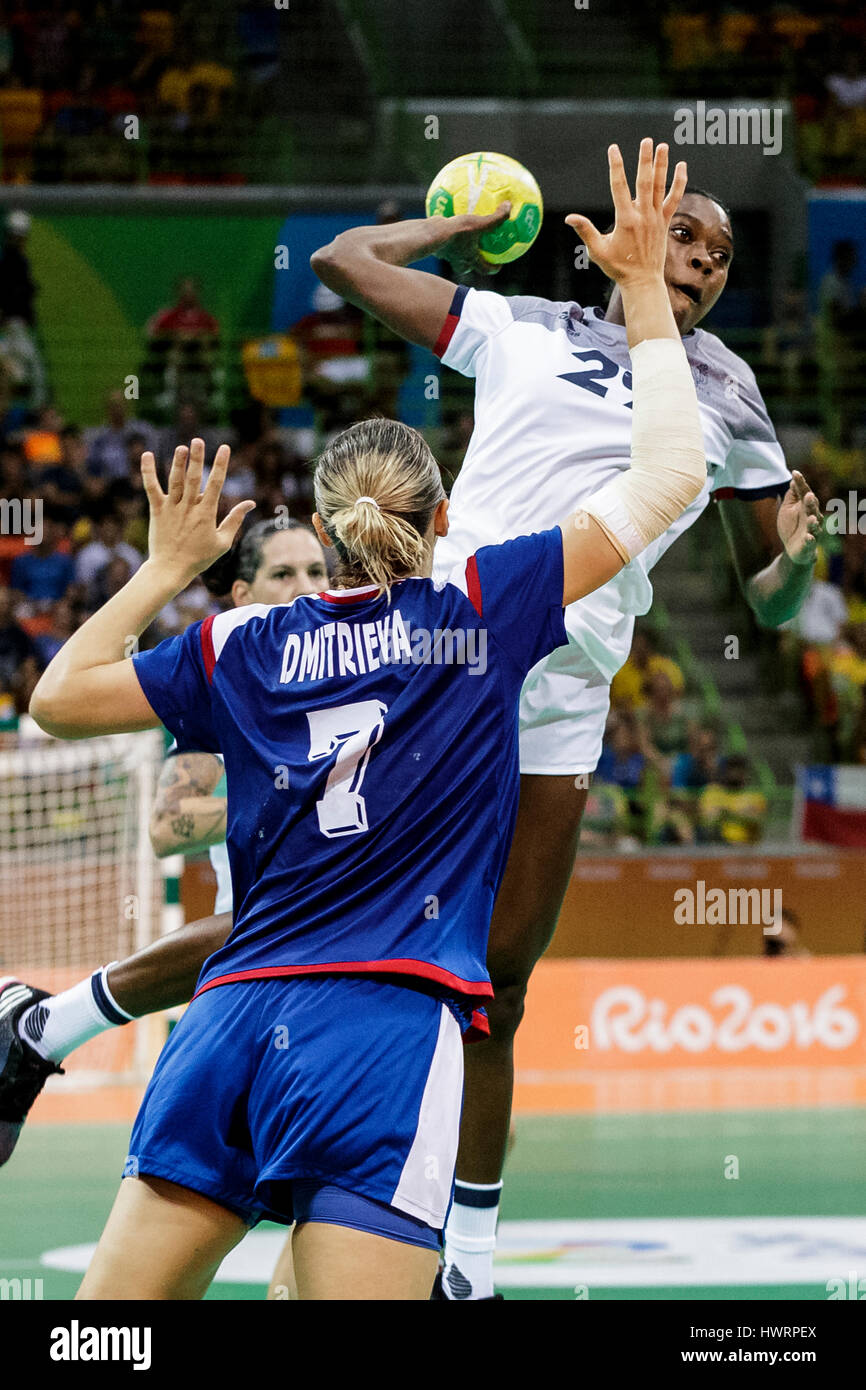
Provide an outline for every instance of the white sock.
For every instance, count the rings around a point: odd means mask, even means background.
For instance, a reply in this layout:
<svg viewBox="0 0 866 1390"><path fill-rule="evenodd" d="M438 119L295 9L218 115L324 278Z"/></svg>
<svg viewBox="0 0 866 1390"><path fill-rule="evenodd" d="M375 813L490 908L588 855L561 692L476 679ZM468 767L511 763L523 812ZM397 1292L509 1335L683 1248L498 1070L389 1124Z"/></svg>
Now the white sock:
<svg viewBox="0 0 866 1390"><path fill-rule="evenodd" d="M135 1017L123 1011L114 999L107 984L108 965L71 988L34 1004L22 1014L18 1024L19 1035L43 1058L58 1063L69 1053L107 1029L127 1023Z"/></svg>
<svg viewBox="0 0 866 1390"><path fill-rule="evenodd" d="M442 1278L443 1291L450 1300L474 1300L492 1297L494 1293L493 1274L493 1258L496 1242L496 1228L502 1183L488 1184L465 1183L458 1180L455 1185L454 1201L446 1224L444 1253L445 1265Z"/></svg>

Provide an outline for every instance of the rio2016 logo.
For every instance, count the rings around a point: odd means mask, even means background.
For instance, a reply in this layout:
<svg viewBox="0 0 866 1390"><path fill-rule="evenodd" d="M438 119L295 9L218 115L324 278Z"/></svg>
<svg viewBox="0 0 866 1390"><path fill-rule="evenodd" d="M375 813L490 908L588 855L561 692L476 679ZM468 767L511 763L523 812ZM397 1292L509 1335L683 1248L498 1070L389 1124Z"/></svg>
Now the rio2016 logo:
<svg viewBox="0 0 866 1390"><path fill-rule="evenodd" d="M774 1002L755 1002L749 990L737 985L727 985L715 990L709 999L709 1007L688 1002L671 1012L666 1000L646 997L640 989L628 986L611 987L598 996L593 1007L590 1032L596 1048L633 1054L645 1051L668 1053L678 1049L694 1054L714 1049L731 1054L754 1048L768 1053L792 1046L804 1050L816 1047L840 1051L850 1047L860 1034L860 1022L854 1013L842 1004L847 992L843 985L830 986L811 1005L803 1000L784 1005Z"/></svg>

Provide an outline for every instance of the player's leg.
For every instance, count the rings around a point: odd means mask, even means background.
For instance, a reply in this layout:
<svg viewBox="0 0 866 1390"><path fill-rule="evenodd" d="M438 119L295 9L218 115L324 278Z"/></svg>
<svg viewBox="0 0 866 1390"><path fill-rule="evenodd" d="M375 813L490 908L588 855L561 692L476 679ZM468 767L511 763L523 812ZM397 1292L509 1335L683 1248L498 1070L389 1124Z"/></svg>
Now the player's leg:
<svg viewBox="0 0 866 1390"><path fill-rule="evenodd" d="M28 1113L48 1077L71 1052L99 1034L143 1015L189 1002L204 961L223 944L231 929L231 914L225 913L198 920L178 929L123 960L102 968L55 996L13 979L0 980L0 1166L9 1159Z"/></svg>
<svg viewBox="0 0 866 1390"><path fill-rule="evenodd" d="M257 1167L245 1115L250 1083L255 1071L260 1002L255 984L207 992L191 1003L162 1050L132 1129L121 1189L78 1297L85 1299L201 1299L221 1260L261 1215L254 1194Z"/></svg>
<svg viewBox="0 0 866 1390"><path fill-rule="evenodd" d="M447 1298L490 1298L493 1293L492 1261L503 1165L508 1141L513 1084L513 1039L522 1017L527 984L536 963L552 939L574 864L587 790L575 785L575 776L523 775L515 833L491 922L487 962L495 993L487 1007L491 1038L466 1048L464 1097L454 1205L446 1228L444 1283Z"/></svg>
<svg viewBox="0 0 866 1390"><path fill-rule="evenodd" d="M295 1301L299 1297L294 1267L293 1246L293 1230L289 1235L278 1258L269 1286L267 1294L268 1301Z"/></svg>
<svg viewBox="0 0 866 1390"><path fill-rule="evenodd" d="M261 983L260 1043L246 1112L259 1171L254 1195L261 1212L296 1222L293 1250L298 1297L348 1300L429 1299L454 1176L462 1092L463 1054L461 1027L451 1009L412 980L399 984L371 977L322 974ZM283 1038L274 1046L275 1028ZM331 1174L325 1183L316 1174Z"/></svg>
<svg viewBox="0 0 866 1390"><path fill-rule="evenodd" d="M513 1081L513 1039L523 1015L526 989L533 968L552 939L574 865L587 790L576 788L574 776L550 777L523 775L515 835L492 916L488 948L488 964L495 993L487 1007L491 1037L466 1049L464 1104L457 1169L458 1177L474 1183L496 1182L501 1174L508 1136Z"/></svg>
<svg viewBox="0 0 866 1390"><path fill-rule="evenodd" d="M365 1231L314 1221L296 1225L293 1240L294 1264L299 1300L385 1300L392 1301L429 1300L438 1262L438 1251L375 1235Z"/></svg>
<svg viewBox="0 0 866 1390"><path fill-rule="evenodd" d="M86 1275L76 1296L77 1300L195 1300L202 1299L222 1260L247 1232L247 1223L235 1213L195 1191L155 1177L124 1179Z"/></svg>

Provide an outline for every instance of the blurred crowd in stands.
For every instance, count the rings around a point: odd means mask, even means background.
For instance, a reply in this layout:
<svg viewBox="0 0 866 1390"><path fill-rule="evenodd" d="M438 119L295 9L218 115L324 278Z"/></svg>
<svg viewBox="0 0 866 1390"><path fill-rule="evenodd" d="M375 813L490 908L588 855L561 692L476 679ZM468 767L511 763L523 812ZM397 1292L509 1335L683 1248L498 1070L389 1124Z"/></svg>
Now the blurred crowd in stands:
<svg viewBox="0 0 866 1390"><path fill-rule="evenodd" d="M747 846L761 840L768 811L767 798L754 780L748 758L741 752L723 753L723 732L718 722L706 718L698 700L686 694L684 673L674 659L661 653L645 628L637 627L629 659L614 678L602 756L590 786L581 841L582 849L638 849L642 844Z"/></svg>
<svg viewBox="0 0 866 1390"><path fill-rule="evenodd" d="M38 3L9 3L0 9L0 125L4 182L103 182L107 181L236 182L243 180L242 166L234 164L243 127L267 104L269 87L277 76L276 36L279 17L273 5L155 5L105 0L42 0Z"/></svg>
<svg viewBox="0 0 866 1390"><path fill-rule="evenodd" d="M802 171L812 182L864 182L866 175L866 12L858 0L827 0L819 6L767 3L745 6L709 6L705 0L677 0L666 6L662 26L662 56L668 86L677 96L725 100L751 97L790 101L796 121L799 159Z"/></svg>
<svg viewBox="0 0 866 1390"><path fill-rule="evenodd" d="M235 183L269 176L249 155L257 124L283 96L277 79L300 41L307 70L321 74L349 60L355 75L345 97L351 105L384 81L401 63L381 25L386 7L353 8L350 24L340 6L323 12L319 26L309 28L305 8L274 0L212 0L208 5L143 3L139 0L12 0L0 8L0 128L4 182L137 181ZM633 44L645 50L650 61L647 97L789 100L795 115L800 166L810 181L866 180L866 16L857 0L827 0L819 7L778 3L719 7L700 0L653 0L624 17ZM529 0L511 5L509 33L500 42L531 48L537 17ZM423 94L436 91L443 60L437 44L426 55L413 53ZM584 43L585 30L564 26L558 61L566 67L572 47ZM371 65L371 53L381 46L384 62ZM291 121L283 123L283 137L292 146ZM541 52L535 57L542 71L550 55ZM502 95L530 95L517 88Z"/></svg>
<svg viewBox="0 0 866 1390"><path fill-rule="evenodd" d="M147 538L147 506L138 465L145 449L154 453L164 483L174 448L197 435L205 439L208 462L221 441L232 445L230 471L223 491L226 508L247 497L258 503L253 518L308 522L313 510L311 458L326 441L359 416L397 414L399 390L410 364L407 345L321 285L314 291L312 307L288 332L245 343L242 350L245 395L238 409L226 411L219 355L220 324L203 303L194 277L180 277L172 303L155 310L143 332L141 367L130 394L118 387L107 394L102 423L84 429L54 406L38 346L38 296L27 258L28 214L15 210L7 216L0 265L0 732L15 729L40 671L74 629L125 583L145 557ZM141 639L149 646L220 607L219 598L199 581L180 596ZM312 408L315 427L284 427L279 407L302 402ZM400 209L388 202L378 210L382 221L398 218ZM455 431L456 446L465 445L468 434Z"/></svg>

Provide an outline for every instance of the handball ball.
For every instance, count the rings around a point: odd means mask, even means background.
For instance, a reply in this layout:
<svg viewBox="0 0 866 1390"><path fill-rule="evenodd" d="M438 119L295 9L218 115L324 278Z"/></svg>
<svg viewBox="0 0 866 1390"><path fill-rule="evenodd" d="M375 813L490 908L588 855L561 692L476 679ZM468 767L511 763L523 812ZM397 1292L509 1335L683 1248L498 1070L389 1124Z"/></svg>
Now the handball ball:
<svg viewBox="0 0 866 1390"><path fill-rule="evenodd" d="M479 239L479 250L483 259L492 264L512 262L526 252L535 240L542 222L543 208L541 192L532 174L519 162L505 155L489 152L476 152L452 160L436 175L426 195L426 215L454 216L467 213L490 215L504 201L511 201L510 215L504 222L483 232Z"/></svg>

